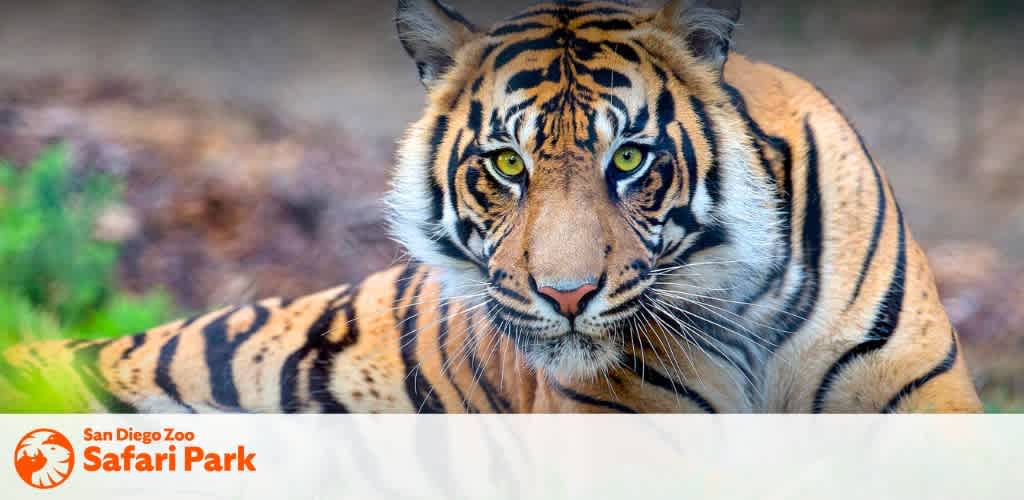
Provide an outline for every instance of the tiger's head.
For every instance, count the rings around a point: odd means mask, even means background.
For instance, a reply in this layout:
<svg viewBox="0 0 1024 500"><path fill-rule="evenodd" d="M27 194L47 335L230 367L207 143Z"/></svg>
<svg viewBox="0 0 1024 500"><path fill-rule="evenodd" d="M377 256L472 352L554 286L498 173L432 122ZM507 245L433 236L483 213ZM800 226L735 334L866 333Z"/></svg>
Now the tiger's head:
<svg viewBox="0 0 1024 500"><path fill-rule="evenodd" d="M720 82L739 8L673 1L658 9L639 8L624 3L567 1L537 5L486 30L477 27L439 0L399 0L397 26L402 43L415 62L429 96L426 112L408 131L400 146L398 170L389 199L393 232L413 258L444 270L445 294L486 301L494 331L511 337L534 366L573 376L591 376L614 367L636 329L662 321L655 317L706 313L678 296L743 296L778 263L773 252L780 225L771 183L754 158L750 142Z"/></svg>

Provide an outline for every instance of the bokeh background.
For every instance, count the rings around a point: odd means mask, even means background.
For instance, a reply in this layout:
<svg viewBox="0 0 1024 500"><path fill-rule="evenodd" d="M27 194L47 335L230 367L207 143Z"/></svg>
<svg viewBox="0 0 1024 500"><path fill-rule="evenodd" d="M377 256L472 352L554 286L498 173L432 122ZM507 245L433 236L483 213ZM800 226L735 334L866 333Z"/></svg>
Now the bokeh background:
<svg viewBox="0 0 1024 500"><path fill-rule="evenodd" d="M402 257L382 232L380 195L386 188L395 142L423 104L422 89L393 32L391 1L270 1L39 0L4 4L0 18L0 248L0 343L40 337L112 334L186 313L267 296L302 294L354 279ZM971 368L990 411L1024 409L1024 33L1024 3L1013 0L862 0L747 1L736 44L738 50L806 76L827 92L857 125L877 160L886 168L916 237L928 249L946 306L962 334ZM450 0L474 21L483 25L521 9L524 1L481 2Z"/></svg>

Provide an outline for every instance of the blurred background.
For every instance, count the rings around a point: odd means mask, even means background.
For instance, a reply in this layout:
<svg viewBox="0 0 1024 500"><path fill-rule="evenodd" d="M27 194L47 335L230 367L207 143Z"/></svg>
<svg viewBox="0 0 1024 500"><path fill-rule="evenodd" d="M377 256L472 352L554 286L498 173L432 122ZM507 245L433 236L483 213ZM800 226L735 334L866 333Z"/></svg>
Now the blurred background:
<svg viewBox="0 0 1024 500"><path fill-rule="evenodd" d="M238 2L126 0L38 1L5 4L0 22L0 314L0 345L29 338L111 335L144 328L179 315L268 296L303 294L357 278L399 259L400 253L381 231L380 195L386 188L395 141L419 112L424 99L416 74L393 33L391 1ZM875 157L887 171L917 239L927 248L948 311L961 333L974 376L990 411L1024 411L1024 34L1024 3L1013 0L909 0L747 1L736 44L738 50L807 77L831 96L859 128ZM520 10L527 2L509 0L498 3L450 0L472 20L483 25Z"/></svg>

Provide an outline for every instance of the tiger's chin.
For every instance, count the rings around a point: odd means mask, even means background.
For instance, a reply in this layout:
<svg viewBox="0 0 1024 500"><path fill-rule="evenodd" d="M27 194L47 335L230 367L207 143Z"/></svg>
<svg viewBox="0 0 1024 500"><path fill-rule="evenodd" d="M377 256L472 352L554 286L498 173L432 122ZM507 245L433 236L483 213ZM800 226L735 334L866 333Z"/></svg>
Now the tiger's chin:
<svg viewBox="0 0 1024 500"><path fill-rule="evenodd" d="M528 363L535 368L541 369L562 378L577 380L592 380L601 376L620 364L621 346L617 339L609 335L597 336L585 334L574 331L555 336L520 338L517 342Z"/></svg>

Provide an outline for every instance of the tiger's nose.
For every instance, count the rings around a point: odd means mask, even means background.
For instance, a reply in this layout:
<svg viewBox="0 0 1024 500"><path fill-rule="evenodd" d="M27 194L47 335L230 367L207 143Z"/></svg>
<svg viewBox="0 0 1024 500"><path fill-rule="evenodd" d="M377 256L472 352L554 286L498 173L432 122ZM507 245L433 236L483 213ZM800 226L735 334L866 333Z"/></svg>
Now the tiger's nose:
<svg viewBox="0 0 1024 500"><path fill-rule="evenodd" d="M562 290L552 287L539 287L538 292L550 299L557 305L560 312L565 316L571 318L577 315L598 287L593 284L586 284L577 288L569 290Z"/></svg>

